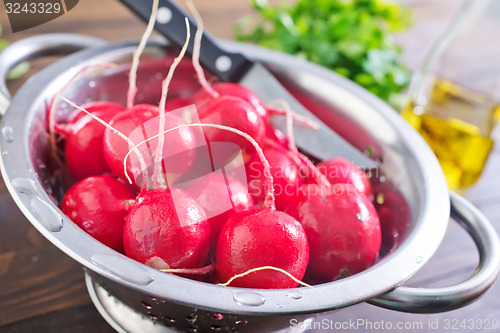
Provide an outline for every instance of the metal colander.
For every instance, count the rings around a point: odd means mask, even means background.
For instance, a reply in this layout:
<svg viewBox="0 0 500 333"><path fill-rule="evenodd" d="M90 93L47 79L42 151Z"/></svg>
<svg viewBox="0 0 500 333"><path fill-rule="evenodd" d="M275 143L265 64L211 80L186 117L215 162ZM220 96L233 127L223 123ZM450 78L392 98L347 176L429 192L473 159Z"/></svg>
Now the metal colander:
<svg viewBox="0 0 500 333"><path fill-rule="evenodd" d="M249 45L225 42L226 47L235 49L263 62L309 109L316 110L327 124L330 116L345 119L363 132L384 153L380 171L385 179L396 187L411 208L410 220L399 226L396 242L384 245L384 252L373 267L345 279L319 285L315 289L301 288L290 290L259 290L224 287L191 280L160 272L117 253L83 232L59 210L58 203L67 185L58 179L53 178L47 148L45 111L55 91L61 88L78 69L90 64L109 62L123 64L117 68L88 71L67 88L64 95L77 103L95 100L125 101L128 64L137 41L107 44L92 38L76 35L57 34L36 36L13 44L0 55L0 76L4 79L10 68L19 62L41 55L66 53L85 48L52 64L31 78L11 100L5 85L0 87L2 95L0 106L3 115L0 141L2 174L8 188L19 207L34 226L56 246L83 265L92 283L100 286L111 296L160 326L186 331L264 332L289 327L292 318L300 321L314 313L329 311L365 301L398 311L421 312L447 311L470 303L486 291L499 274L500 248L495 232L485 218L473 207L458 195L448 192L443 174L433 154L417 133L388 106L355 84L323 68L290 56ZM453 218L466 228L477 245L480 257L478 268L471 278L455 286L433 289L400 287L402 283L414 274L432 256L444 235L451 212ZM143 58L145 65L140 69L138 102L157 102L161 80L168 69L160 60L171 53L168 41L158 40L150 43ZM57 119L63 120L71 110L63 105Z"/></svg>

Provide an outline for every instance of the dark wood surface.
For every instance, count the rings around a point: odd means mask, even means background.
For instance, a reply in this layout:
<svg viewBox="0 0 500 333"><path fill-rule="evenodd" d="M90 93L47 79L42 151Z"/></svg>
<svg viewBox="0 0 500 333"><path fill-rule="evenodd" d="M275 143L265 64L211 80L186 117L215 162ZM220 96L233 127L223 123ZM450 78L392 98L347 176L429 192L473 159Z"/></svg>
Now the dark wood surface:
<svg viewBox="0 0 500 333"><path fill-rule="evenodd" d="M12 200L5 187L4 183L0 180L0 332L113 332L112 328L102 318L92 304L84 283L82 267L41 236L24 217ZM81 33L103 38L112 41L140 37L145 25L115 0L86 0L80 2L76 8L62 17L41 26L12 35L2 6L0 17L4 30L3 38L13 41L37 34L55 32L66 32ZM428 326L428 322L439 320L441 325L447 320L478 319L500 319L500 284L496 283L486 295L466 308L441 314L425 315L405 314L378 308L367 304L361 304L338 311L333 314L321 315L319 319L330 318L339 321L362 319L395 323L400 322L421 322L425 324L418 332L437 332ZM472 273L477 263L477 255L474 245L465 233L452 222L441 247L431 261L407 283L413 286L442 286L460 281ZM449 21L457 7L453 1L427 1L405 0L407 4L415 8L416 25L399 38L405 48L405 61L413 68L419 64L429 47ZM236 19L252 12L248 0L196 0L195 3L205 20L207 29L220 38L232 38L231 29ZM500 181L496 171L500 166L500 147L496 146L481 181L465 195L490 219L496 229L500 232ZM9 84L13 92L23 82L24 78Z"/></svg>

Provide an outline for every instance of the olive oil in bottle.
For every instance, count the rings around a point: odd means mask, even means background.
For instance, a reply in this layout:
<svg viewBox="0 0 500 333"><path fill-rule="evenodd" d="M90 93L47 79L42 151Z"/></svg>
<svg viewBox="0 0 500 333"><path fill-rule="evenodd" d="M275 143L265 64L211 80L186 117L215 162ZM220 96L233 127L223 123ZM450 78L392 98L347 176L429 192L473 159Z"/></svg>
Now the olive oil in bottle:
<svg viewBox="0 0 500 333"><path fill-rule="evenodd" d="M402 112L402 116L422 135L436 155L444 172L449 188L461 194L477 181L484 167L494 142L490 136L500 113L500 104L481 93L472 91L441 78L434 78L429 97L425 103L421 105L412 100Z"/></svg>

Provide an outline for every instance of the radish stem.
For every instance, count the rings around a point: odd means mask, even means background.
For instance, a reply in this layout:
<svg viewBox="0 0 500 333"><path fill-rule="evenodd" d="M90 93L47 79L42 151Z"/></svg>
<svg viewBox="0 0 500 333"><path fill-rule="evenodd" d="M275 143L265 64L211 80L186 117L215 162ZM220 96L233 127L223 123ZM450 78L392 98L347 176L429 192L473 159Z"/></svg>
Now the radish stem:
<svg viewBox="0 0 500 333"><path fill-rule="evenodd" d="M188 45L190 38L190 29L189 22L187 18L185 18L186 28L186 40L178 56L174 60L165 79L162 83L162 93L159 105L159 133L163 133L165 129L165 106L168 93L168 88L172 79L175 70L177 66L185 55ZM157 149L154 158L154 165L153 184L156 184L156 180L160 186L162 180L164 183L165 179L159 175L162 173L162 166L161 162L163 158L164 136L160 134L158 141Z"/></svg>
<svg viewBox="0 0 500 333"><path fill-rule="evenodd" d="M207 81L205 75L204 71L199 62L200 53L201 45L201 41L204 29L203 21L199 13L193 3L190 0L186 2L188 7L194 18L198 28L195 34L193 49L192 58L192 62L198 78L200 84L203 88L211 97L215 98L219 97L219 93L213 89Z"/></svg>
<svg viewBox="0 0 500 333"><path fill-rule="evenodd" d="M244 277L245 276L251 273L264 270L272 270L277 271L284 274L294 281L295 282L305 287L311 288L318 292L319 293L317 289L310 285L297 279L291 274L285 270L282 269L277 267L271 266L260 266L262 267L253 268L243 273L232 276L227 282L216 284L222 286L227 286L233 281L238 278Z"/></svg>
<svg viewBox="0 0 500 333"><path fill-rule="evenodd" d="M154 26L157 17L159 0L153 0L152 10L150 18L146 29L142 37L138 46L133 55L132 64L130 69L129 78L129 88L127 94L127 107L128 109L132 108L134 104L135 96L137 92L136 82L137 78L137 70L139 63L139 59L154 28Z"/></svg>
<svg viewBox="0 0 500 333"><path fill-rule="evenodd" d="M171 269L169 268L165 269L161 269L159 270L166 273L185 274L197 274L202 275L207 274L211 272L215 269L215 264L211 264L200 268L186 268Z"/></svg>
<svg viewBox="0 0 500 333"><path fill-rule="evenodd" d="M279 100L275 102L281 103L286 115L287 127L288 147L291 153L297 156L298 159L307 166L308 171L311 172L314 178L318 185L322 185L328 187L332 186L328 180L327 180L326 176L322 174L319 170L306 156L299 152L295 143L295 139L293 129L293 114L287 102L283 100Z"/></svg>

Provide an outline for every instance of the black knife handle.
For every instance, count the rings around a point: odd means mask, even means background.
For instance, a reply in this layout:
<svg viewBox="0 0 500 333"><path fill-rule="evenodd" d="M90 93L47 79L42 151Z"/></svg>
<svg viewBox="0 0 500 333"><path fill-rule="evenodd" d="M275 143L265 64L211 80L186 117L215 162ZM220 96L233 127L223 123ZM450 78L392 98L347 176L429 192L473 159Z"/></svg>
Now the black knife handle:
<svg viewBox="0 0 500 333"><path fill-rule="evenodd" d="M200 65L223 81L237 82L251 66L253 62L242 54L229 52L220 47L214 39L208 34L204 32L201 43L200 58ZM159 4L157 21L155 25L155 30L159 32L177 46L182 47L186 39L185 17L188 17L191 31L191 36L187 52L191 55L193 51L194 37L197 26L187 14L170 0L160 0ZM132 11L147 22L150 18L153 0L119 0L123 3Z"/></svg>

